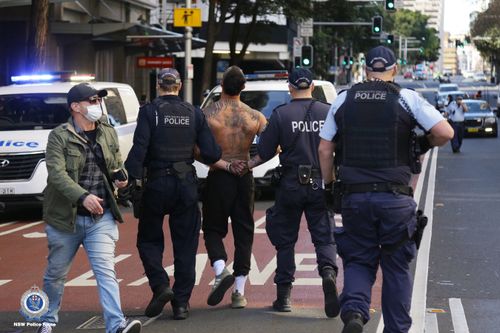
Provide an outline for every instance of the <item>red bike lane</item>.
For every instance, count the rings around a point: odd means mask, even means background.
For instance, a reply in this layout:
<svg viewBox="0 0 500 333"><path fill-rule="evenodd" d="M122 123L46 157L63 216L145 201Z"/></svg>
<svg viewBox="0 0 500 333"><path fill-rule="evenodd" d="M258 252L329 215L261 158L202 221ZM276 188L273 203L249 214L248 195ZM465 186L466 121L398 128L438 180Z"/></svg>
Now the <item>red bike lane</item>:
<svg viewBox="0 0 500 333"><path fill-rule="evenodd" d="M20 299L24 292L34 285L42 286L47 254L47 241L44 232L44 222L21 222L0 224L0 312L18 311L20 307ZM137 221L128 210L124 210L125 223L120 226L120 238L117 244L116 255L116 270L120 285L122 305L124 310L141 312L150 300L151 294L136 247ZM265 210L255 210L254 217L256 222L252 261L252 269L249 275L245 293L249 301L248 306L256 308L269 307L275 298L274 272L276 265L276 254L265 233ZM314 249L307 228L305 218L303 218L298 241L295 250L295 255L297 267L296 278L292 292L292 303L294 308L323 308L323 298L320 276L318 276ZM76 256L68 276L62 307L62 311L101 311L94 277L87 261L85 250L81 247ZM200 234L200 242L197 258L197 274L196 283L190 303L192 308L207 308L206 299L213 283L214 275L207 256L202 234ZM172 276L173 262L169 230L166 217L165 228L166 249L164 259L166 269ZM372 307L378 312L380 308L381 277L379 272L373 291ZM225 241L229 258L228 263L231 267L234 248L232 234L230 231ZM339 272L337 281L339 293L342 289L343 281L342 262L338 257ZM220 306L227 306L230 302L230 292L228 292Z"/></svg>

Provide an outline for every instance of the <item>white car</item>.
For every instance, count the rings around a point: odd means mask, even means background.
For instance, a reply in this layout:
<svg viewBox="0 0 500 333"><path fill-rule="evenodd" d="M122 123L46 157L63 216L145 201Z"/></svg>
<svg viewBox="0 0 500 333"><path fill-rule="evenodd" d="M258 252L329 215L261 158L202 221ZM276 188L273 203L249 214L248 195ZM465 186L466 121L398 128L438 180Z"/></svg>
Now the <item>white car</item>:
<svg viewBox="0 0 500 333"><path fill-rule="evenodd" d="M92 78L88 76L77 76L63 73L40 76L25 76L13 77L13 81L21 83L0 87L0 212L6 207L15 207L34 204L40 204L43 199L43 191L46 185L47 173L45 158L45 153L48 137L51 130L60 124L66 122L70 116L67 104L67 93L74 85ZM91 82L89 83L96 89L106 89L108 94L103 100L102 106L110 124L114 126L118 135L122 159L126 158L131 147L139 106L139 102L133 89L127 84L108 82Z"/></svg>
<svg viewBox="0 0 500 333"><path fill-rule="evenodd" d="M443 83L439 85L438 89L438 93L445 92L454 91L458 91L459 89L457 84L453 83Z"/></svg>
<svg viewBox="0 0 500 333"><path fill-rule="evenodd" d="M251 107L262 112L268 119L271 115L273 110L280 105L289 102L291 98L288 88L288 84L284 73L259 74L247 75L247 81L245 85L245 89L241 92L241 100ZM253 174L257 190L270 186L270 179L272 172L279 164L279 159L277 154L275 157L253 169ZM337 96L336 91L332 83L328 81L314 80L313 98L331 104ZM219 100L222 90L218 84L207 96L200 107L204 108ZM196 161L194 164L202 186L209 170L208 166ZM256 137L250 151L250 155L253 156L257 153L257 142L258 138Z"/></svg>

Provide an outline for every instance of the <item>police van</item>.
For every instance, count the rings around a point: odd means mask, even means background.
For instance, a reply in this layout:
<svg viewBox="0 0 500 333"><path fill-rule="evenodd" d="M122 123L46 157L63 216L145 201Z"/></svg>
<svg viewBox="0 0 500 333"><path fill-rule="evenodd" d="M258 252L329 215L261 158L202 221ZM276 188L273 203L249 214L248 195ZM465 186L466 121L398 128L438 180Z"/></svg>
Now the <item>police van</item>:
<svg viewBox="0 0 500 333"><path fill-rule="evenodd" d="M268 119L271 115L273 110L278 106L282 104L287 103L291 100L291 96L289 92L287 79L289 74L285 71L278 71L276 72L261 72L246 75L246 82L245 87L240 96L241 100L252 108L261 111ZM279 158L277 154L275 157L253 169L253 174L257 191L269 188L271 175L273 171L279 164ZM313 98L323 102L331 104L337 96L336 90L330 81L314 80ZM221 86L217 84L209 93L201 105L202 109L211 105L219 100L222 92ZM208 166L196 161L195 165L198 177L202 185L207 176L209 168ZM256 137L251 147L250 153L251 157L257 154L257 147L258 137Z"/></svg>
<svg viewBox="0 0 500 333"><path fill-rule="evenodd" d="M43 199L42 193L46 185L47 173L45 158L45 152L49 134L52 129L67 121L70 115L67 103L67 94L71 87L82 82L88 82L97 90L104 89L108 90L108 95L103 98L102 109L108 120L114 127L118 135L122 158L125 159L131 149L139 106L138 100L132 87L126 84L109 82L94 82L94 75L77 75L73 73L51 73L36 75L23 75L11 77L13 84L8 86L0 87L0 212L6 208L24 206L34 204L40 204Z"/></svg>

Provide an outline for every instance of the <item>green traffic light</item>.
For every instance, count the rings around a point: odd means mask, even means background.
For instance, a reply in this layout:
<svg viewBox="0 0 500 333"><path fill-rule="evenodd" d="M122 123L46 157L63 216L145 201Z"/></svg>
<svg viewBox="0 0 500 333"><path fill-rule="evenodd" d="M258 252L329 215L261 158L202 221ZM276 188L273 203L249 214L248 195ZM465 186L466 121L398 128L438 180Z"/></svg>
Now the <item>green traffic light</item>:
<svg viewBox="0 0 500 333"><path fill-rule="evenodd" d="M393 9L394 7L394 3L390 2L387 4L388 9Z"/></svg>
<svg viewBox="0 0 500 333"><path fill-rule="evenodd" d="M374 30L376 32L380 32L380 28L379 27L375 27Z"/></svg>
<svg viewBox="0 0 500 333"><path fill-rule="evenodd" d="M307 59L303 59L302 61L304 66L306 66L310 65L310 60L306 58Z"/></svg>

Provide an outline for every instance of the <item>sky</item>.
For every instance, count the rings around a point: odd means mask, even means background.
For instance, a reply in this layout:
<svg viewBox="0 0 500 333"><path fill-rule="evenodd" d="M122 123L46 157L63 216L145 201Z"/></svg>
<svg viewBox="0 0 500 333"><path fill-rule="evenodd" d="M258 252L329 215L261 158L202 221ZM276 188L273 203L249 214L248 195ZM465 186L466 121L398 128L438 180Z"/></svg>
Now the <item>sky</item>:
<svg viewBox="0 0 500 333"><path fill-rule="evenodd" d="M444 30L452 34L466 34L469 30L469 14L472 10L471 6L467 0L445 0L444 9Z"/></svg>

